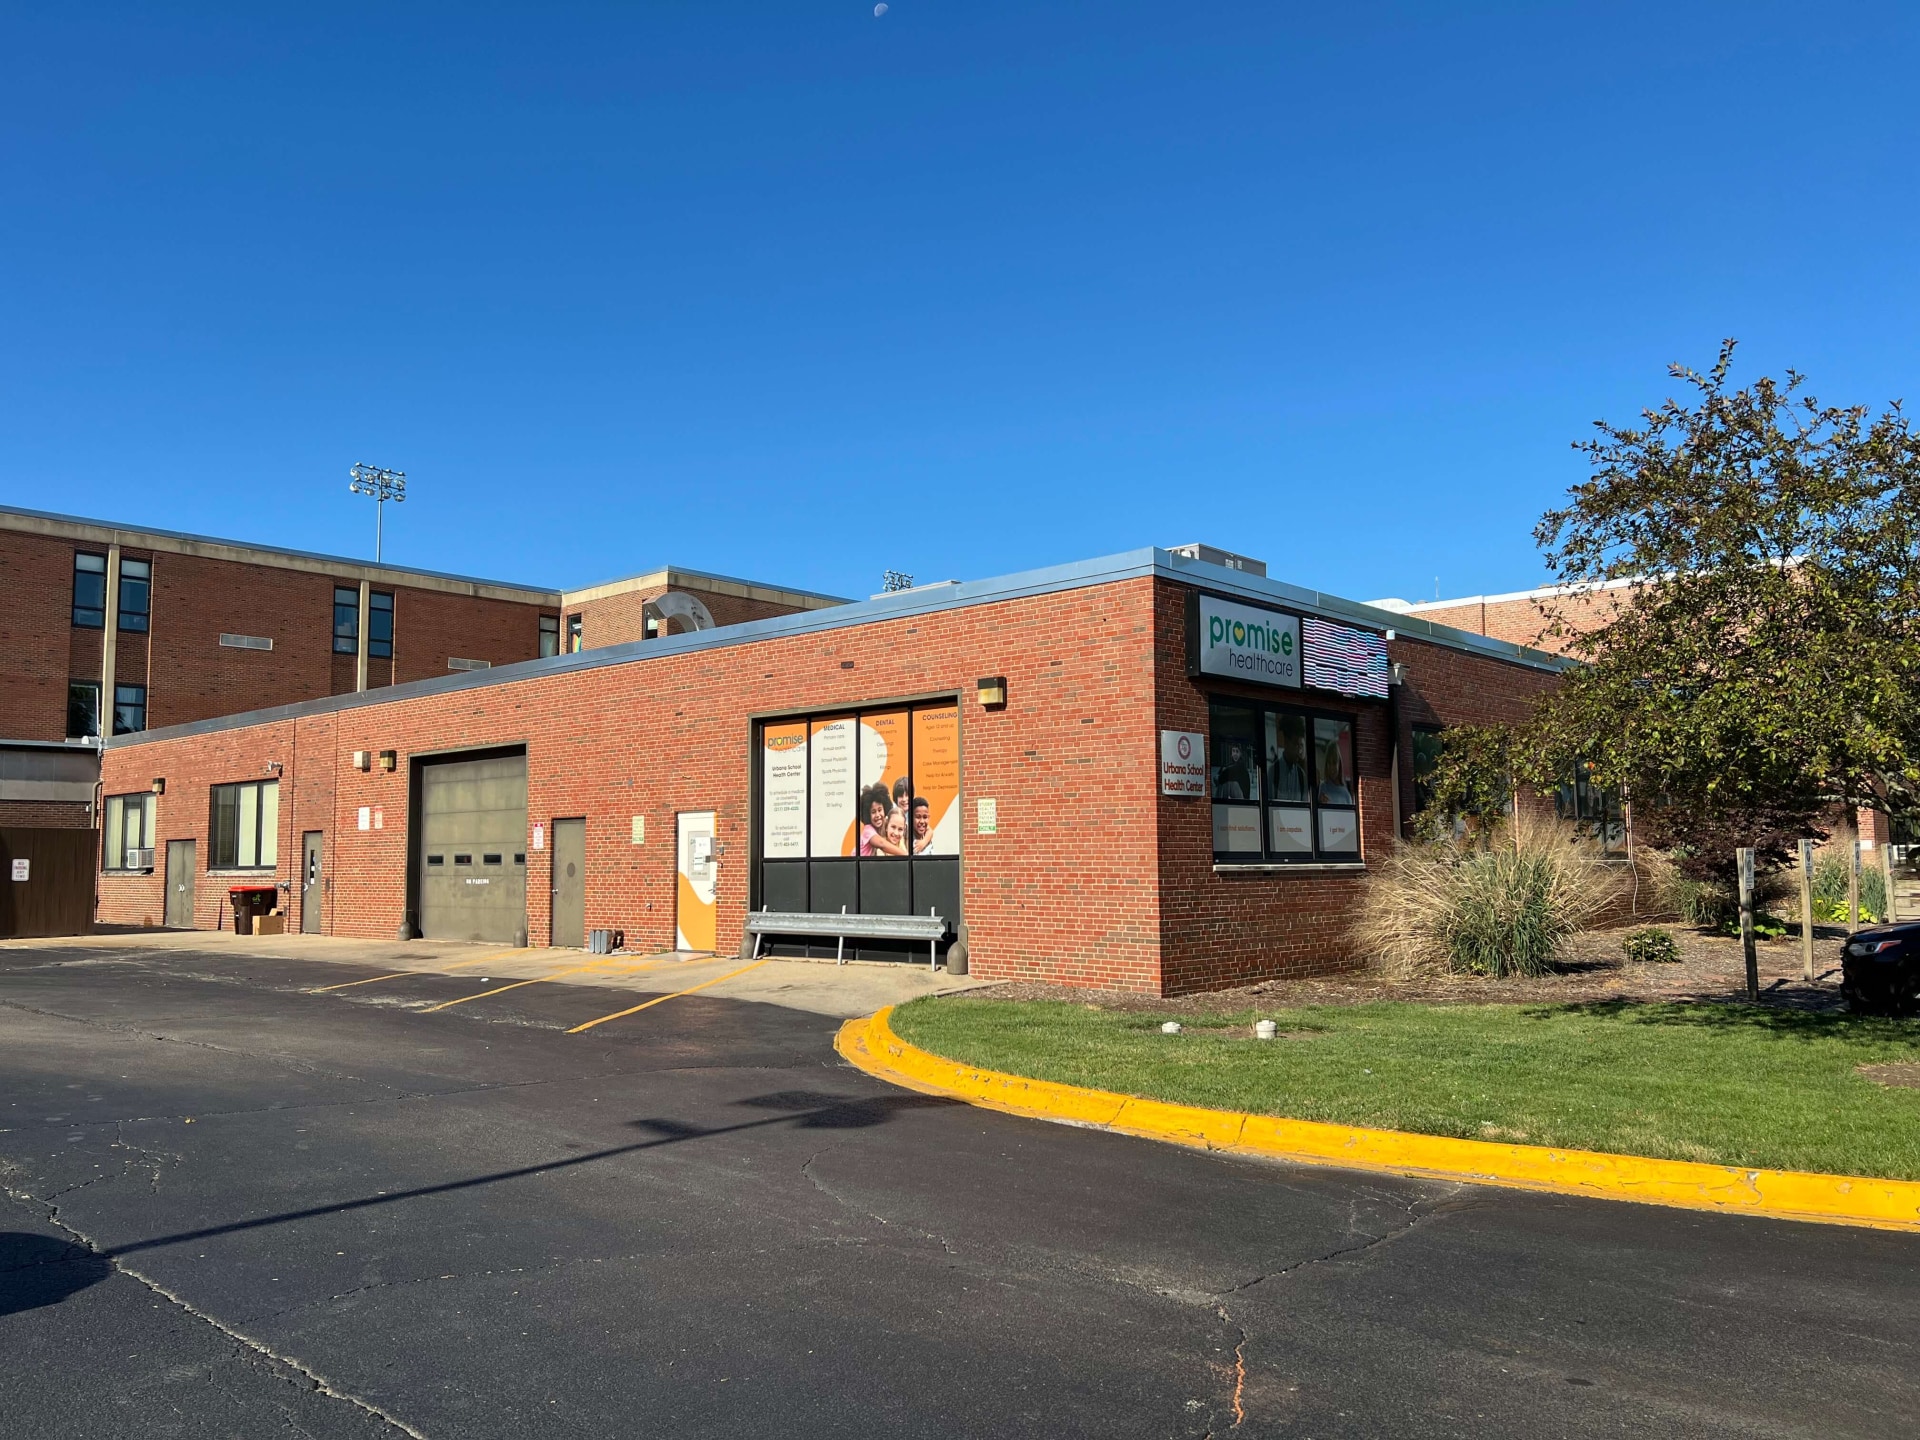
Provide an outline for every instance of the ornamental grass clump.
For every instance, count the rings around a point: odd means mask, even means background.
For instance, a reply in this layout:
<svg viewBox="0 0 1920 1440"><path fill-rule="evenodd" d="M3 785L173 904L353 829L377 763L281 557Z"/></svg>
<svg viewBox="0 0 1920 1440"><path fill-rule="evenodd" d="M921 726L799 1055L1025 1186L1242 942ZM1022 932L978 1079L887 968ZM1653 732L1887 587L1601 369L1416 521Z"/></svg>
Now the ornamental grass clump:
<svg viewBox="0 0 1920 1440"><path fill-rule="evenodd" d="M1466 973L1498 977L1542 975L1559 959L1567 939L1599 916L1618 897L1620 878L1571 827L1524 815L1498 825L1482 835L1396 849L1369 882L1354 931L1359 943L1384 967L1399 974Z"/></svg>

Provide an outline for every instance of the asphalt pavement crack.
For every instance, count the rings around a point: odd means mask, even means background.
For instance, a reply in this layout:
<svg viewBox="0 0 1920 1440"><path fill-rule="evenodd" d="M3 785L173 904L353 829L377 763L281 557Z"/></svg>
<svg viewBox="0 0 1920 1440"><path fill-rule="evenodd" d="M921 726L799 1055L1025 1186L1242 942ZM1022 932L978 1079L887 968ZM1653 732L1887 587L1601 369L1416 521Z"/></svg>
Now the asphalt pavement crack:
<svg viewBox="0 0 1920 1440"><path fill-rule="evenodd" d="M916 1236L937 1244L951 1257L960 1258L961 1252L944 1236L917 1226L904 1225L859 1204L836 1192L813 1171L814 1164L821 1156L838 1147L830 1146L810 1153L799 1169L819 1192L843 1207L899 1233Z"/></svg>
<svg viewBox="0 0 1920 1440"><path fill-rule="evenodd" d="M35 1204L45 1211L46 1220L88 1255L105 1261L114 1273L126 1276L183 1313L216 1331L234 1346L238 1358L264 1364L276 1378L354 1408L412 1440L430 1440L424 1433L377 1405L341 1388L305 1363L277 1351L264 1342L233 1327L152 1278L100 1249L88 1235L60 1219L57 1207L8 1190L14 1200ZM299 1429L289 1412L286 1420L290 1428Z"/></svg>
<svg viewBox="0 0 1920 1440"><path fill-rule="evenodd" d="M1359 1255L1398 1241L1426 1220L1435 1216L1454 1213L1471 1206L1471 1200L1460 1203L1462 1196L1470 1193L1471 1187L1461 1184L1432 1199L1418 1198L1405 1203L1405 1220L1380 1234L1366 1236L1356 1243L1336 1247L1323 1253L1307 1256L1270 1271L1263 1272L1223 1290L1211 1292L1213 1298L1222 1299L1239 1294L1272 1280L1284 1278L1307 1268ZM1364 1192L1360 1199L1381 1198Z"/></svg>

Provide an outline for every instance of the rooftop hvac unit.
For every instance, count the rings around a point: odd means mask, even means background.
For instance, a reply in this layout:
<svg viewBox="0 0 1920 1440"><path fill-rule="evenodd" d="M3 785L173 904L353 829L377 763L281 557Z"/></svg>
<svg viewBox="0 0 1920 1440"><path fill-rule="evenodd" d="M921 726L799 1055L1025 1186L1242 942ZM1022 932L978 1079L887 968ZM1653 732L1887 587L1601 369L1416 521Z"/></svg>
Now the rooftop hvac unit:
<svg viewBox="0 0 1920 1440"><path fill-rule="evenodd" d="M124 852L126 870L153 870L155 849L151 847L139 848L129 847Z"/></svg>

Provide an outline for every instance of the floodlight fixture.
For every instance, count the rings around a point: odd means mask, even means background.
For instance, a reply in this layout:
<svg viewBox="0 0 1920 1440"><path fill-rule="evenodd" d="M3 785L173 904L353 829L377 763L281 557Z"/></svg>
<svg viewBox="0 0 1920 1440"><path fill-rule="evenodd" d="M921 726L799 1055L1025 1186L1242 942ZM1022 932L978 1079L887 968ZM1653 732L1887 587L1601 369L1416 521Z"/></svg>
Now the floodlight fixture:
<svg viewBox="0 0 1920 1440"><path fill-rule="evenodd" d="M400 503L405 501L406 479L404 472L356 462L350 469L350 492L376 498L376 563L380 563L382 557L384 504L389 500Z"/></svg>

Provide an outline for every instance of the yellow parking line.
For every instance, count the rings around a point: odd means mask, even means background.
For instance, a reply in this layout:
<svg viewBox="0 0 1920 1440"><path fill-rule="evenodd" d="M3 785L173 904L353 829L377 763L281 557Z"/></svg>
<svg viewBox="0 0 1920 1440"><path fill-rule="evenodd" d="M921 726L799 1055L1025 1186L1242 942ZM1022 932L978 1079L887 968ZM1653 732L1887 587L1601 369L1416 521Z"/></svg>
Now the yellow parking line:
<svg viewBox="0 0 1920 1440"><path fill-rule="evenodd" d="M393 978L400 978L406 975L440 973L457 969L466 968L526 952L529 946L495 953L443 967L436 971L415 971L397 972L315 989L307 993L326 993Z"/></svg>
<svg viewBox="0 0 1920 1440"><path fill-rule="evenodd" d="M566 976L593 971L604 971L615 962L604 960L564 969L547 975L525 980L460 997L427 1008L420 1013L430 1013L470 1001L530 985L555 980ZM671 962L659 961L647 961L616 967L629 971L649 968Z"/></svg>
<svg viewBox="0 0 1920 1440"><path fill-rule="evenodd" d="M625 1010L589 1021L568 1030L568 1034L579 1033L609 1021L625 1017L672 999L696 992L730 979L767 963L773 957L768 957L688 988L653 999Z"/></svg>

